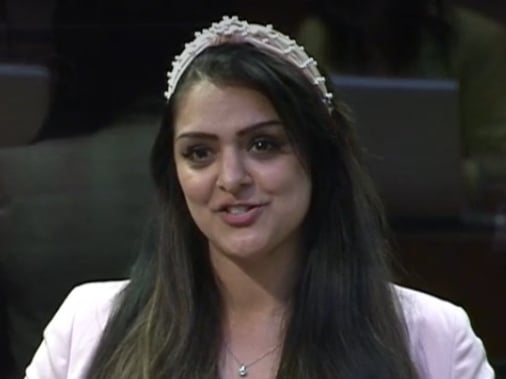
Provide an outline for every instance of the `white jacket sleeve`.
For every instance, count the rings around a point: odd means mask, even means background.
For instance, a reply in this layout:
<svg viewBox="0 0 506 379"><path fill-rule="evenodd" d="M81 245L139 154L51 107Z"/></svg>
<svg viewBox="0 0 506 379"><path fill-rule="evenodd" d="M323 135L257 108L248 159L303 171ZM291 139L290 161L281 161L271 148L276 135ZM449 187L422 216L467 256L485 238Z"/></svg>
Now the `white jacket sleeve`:
<svg viewBox="0 0 506 379"><path fill-rule="evenodd" d="M73 289L54 316L45 329L43 335L43 340L26 371L25 379L85 379L90 364L92 360L107 322L116 297L126 285L127 281L110 281L84 284Z"/></svg>
<svg viewBox="0 0 506 379"><path fill-rule="evenodd" d="M63 379L67 378L68 364L68 359L70 351L71 339L74 318L75 300L75 291L72 291L65 300L45 329L43 335L43 340L26 371L25 379Z"/></svg>
<svg viewBox="0 0 506 379"><path fill-rule="evenodd" d="M495 379L494 372L487 360L484 346L481 340L475 334L471 326L469 318L466 313L462 308L457 308L454 314L455 330L454 340L453 363L452 379Z"/></svg>

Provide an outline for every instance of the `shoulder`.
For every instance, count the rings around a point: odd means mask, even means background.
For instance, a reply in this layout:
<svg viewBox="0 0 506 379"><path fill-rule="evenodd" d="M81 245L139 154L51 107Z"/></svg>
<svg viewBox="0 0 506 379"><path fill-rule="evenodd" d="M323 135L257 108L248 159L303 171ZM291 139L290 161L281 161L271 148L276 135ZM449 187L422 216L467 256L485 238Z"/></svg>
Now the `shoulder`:
<svg viewBox="0 0 506 379"><path fill-rule="evenodd" d="M418 327L426 327L437 326L439 328L452 328L456 317L465 312L462 309L454 304L429 294L405 287L395 286L396 291L405 316L408 323L413 323Z"/></svg>
<svg viewBox="0 0 506 379"><path fill-rule="evenodd" d="M309 15L305 18L298 26L295 36L297 43L301 44L318 63L323 66L328 66L329 56L329 49L331 49L333 45L331 41L331 32L324 22L316 16Z"/></svg>
<svg viewBox="0 0 506 379"><path fill-rule="evenodd" d="M82 284L73 288L63 303L62 308L66 303L75 302L79 303L85 309L100 309L111 304L116 297L126 286L128 283L127 279L120 281L114 281L94 282Z"/></svg>
<svg viewBox="0 0 506 379"><path fill-rule="evenodd" d="M74 327L92 326L99 329L104 327L107 321L116 298L126 286L127 281L109 281L105 282L95 282L83 284L75 287L68 295L45 330L45 334L55 329L64 328L70 325ZM77 331L73 330L74 334Z"/></svg>
<svg viewBox="0 0 506 379"><path fill-rule="evenodd" d="M503 57L506 51L506 47L504 43L506 36L506 29L499 23L492 19L483 16L478 13L462 7L458 7L455 12L454 23L455 32L457 40L457 52L461 55L459 56L463 64L471 64L475 62L482 63L488 63L486 59L489 58Z"/></svg>
<svg viewBox="0 0 506 379"><path fill-rule="evenodd" d="M494 374L488 362L482 341L474 333L467 313L461 308L449 302L419 291L396 286L396 290L404 315L410 342L411 352L418 367L427 378L434 379L446 378L451 379L457 378L462 379L494 379Z"/></svg>
<svg viewBox="0 0 506 379"><path fill-rule="evenodd" d="M506 31L502 25L495 20L465 7L456 7L454 20L457 28L458 28L458 32L467 33L479 39L487 37L497 38L502 37L506 34Z"/></svg>
<svg viewBox="0 0 506 379"><path fill-rule="evenodd" d="M318 16L310 15L303 19L298 28L299 33L301 38L304 37L313 37L319 38L326 37L328 33L328 29L322 20Z"/></svg>
<svg viewBox="0 0 506 379"><path fill-rule="evenodd" d="M47 378L62 379L78 379L84 375L100 339L102 333L106 325L117 297L127 285L128 281L109 281L83 284L74 288L66 298L44 331L43 340L26 371L26 378L31 379Z"/></svg>

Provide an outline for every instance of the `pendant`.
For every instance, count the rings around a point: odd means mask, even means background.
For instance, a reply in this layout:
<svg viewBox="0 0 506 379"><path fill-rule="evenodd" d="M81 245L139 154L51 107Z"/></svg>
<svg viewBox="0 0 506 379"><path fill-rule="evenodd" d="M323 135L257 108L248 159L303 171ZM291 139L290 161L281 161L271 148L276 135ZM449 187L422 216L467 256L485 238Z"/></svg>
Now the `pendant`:
<svg viewBox="0 0 506 379"><path fill-rule="evenodd" d="M239 376L242 377L246 377L248 374L247 368L243 363L239 368L238 373L239 371Z"/></svg>

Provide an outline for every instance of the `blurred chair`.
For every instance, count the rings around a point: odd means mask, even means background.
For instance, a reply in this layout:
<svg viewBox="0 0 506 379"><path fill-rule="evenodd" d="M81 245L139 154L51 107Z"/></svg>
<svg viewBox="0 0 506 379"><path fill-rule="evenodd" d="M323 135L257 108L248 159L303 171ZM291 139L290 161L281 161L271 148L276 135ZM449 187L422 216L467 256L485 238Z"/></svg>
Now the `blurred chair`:
<svg viewBox="0 0 506 379"><path fill-rule="evenodd" d="M31 145L0 149L0 256L1 306L5 317L0 332L8 336L0 342L12 357L13 378L19 378L41 340L43 329L63 299L74 285L87 281L126 278L133 259L143 244L143 236L148 228L150 208L153 200L149 168L149 154L158 122L153 116L117 120L114 125L91 135L42 141Z"/></svg>
<svg viewBox="0 0 506 379"><path fill-rule="evenodd" d="M32 141L41 128L48 113L50 102L50 73L47 67L39 65L17 64L0 64L0 147L23 145Z"/></svg>
<svg viewBox="0 0 506 379"><path fill-rule="evenodd" d="M394 219L411 221L459 220L464 209L466 200L466 188L464 184L464 159L462 155L458 100L458 85L455 81L445 80L399 78L387 78L333 75L331 79L335 89L347 106L351 108L350 113L355 122L357 133L366 151L366 161L371 175L386 205L389 215Z"/></svg>

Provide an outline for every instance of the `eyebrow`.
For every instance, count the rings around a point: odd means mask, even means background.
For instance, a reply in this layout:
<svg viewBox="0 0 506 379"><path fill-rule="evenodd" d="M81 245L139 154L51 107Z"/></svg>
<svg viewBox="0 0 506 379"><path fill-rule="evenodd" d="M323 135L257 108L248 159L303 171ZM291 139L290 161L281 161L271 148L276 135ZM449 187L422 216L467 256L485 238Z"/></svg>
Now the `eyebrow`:
<svg viewBox="0 0 506 379"><path fill-rule="evenodd" d="M266 128L274 126L282 126L281 120L273 119L272 120L268 120L255 123L246 127L238 132L238 136L243 136L253 132L259 129ZM193 131L195 132L190 131L188 132L182 133L176 137L176 141L183 138L196 138L215 139L219 138L215 135L210 133Z"/></svg>

